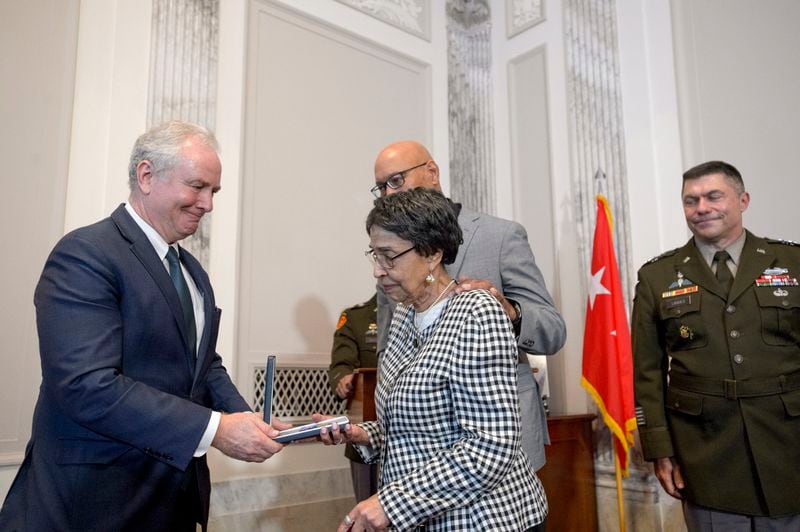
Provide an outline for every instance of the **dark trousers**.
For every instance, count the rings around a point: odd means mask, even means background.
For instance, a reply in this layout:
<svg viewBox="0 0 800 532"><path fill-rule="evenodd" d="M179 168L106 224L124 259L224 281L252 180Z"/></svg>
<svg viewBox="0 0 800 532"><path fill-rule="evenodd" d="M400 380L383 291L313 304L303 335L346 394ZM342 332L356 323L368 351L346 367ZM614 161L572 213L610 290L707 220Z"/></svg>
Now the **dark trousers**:
<svg viewBox="0 0 800 532"><path fill-rule="evenodd" d="M707 508L684 500L683 505L684 516L689 532L795 532L800 530L800 514L776 518L753 516L731 513Z"/></svg>
<svg viewBox="0 0 800 532"><path fill-rule="evenodd" d="M357 502L365 500L376 493L378 489L378 464L365 464L350 460L351 477L354 490L354 494Z"/></svg>

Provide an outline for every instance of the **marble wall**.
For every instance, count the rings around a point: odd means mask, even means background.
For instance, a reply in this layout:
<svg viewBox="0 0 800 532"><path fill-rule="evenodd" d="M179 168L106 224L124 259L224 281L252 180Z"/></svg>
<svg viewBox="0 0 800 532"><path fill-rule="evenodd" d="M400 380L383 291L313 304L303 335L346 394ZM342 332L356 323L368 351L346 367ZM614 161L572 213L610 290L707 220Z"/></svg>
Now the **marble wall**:
<svg viewBox="0 0 800 532"><path fill-rule="evenodd" d="M463 203L478 212L495 213L495 186L494 126L492 104L491 26L492 22L490 7L487 0L447 0L448 84L450 172L450 195L454 200Z"/></svg>
<svg viewBox="0 0 800 532"><path fill-rule="evenodd" d="M262 531L277 532L297 532L315 530L334 530L342 518L355 505L349 467L299 474L230 480L213 484L210 510L209 527L210 532Z"/></svg>
<svg viewBox="0 0 800 532"><path fill-rule="evenodd" d="M216 119L219 7L219 0L153 0L147 116L147 127L172 119L187 120L204 126L214 132ZM205 215L195 234L181 242L208 269L209 261L210 231L212 214Z"/></svg>

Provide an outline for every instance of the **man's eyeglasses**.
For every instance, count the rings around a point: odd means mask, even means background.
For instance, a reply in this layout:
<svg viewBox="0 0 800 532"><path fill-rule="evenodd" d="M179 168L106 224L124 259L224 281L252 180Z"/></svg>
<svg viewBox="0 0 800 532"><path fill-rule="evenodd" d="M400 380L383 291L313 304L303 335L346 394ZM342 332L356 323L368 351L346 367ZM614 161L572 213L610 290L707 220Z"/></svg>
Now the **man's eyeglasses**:
<svg viewBox="0 0 800 532"><path fill-rule="evenodd" d="M413 170L421 167L427 164L428 161L425 162L391 175L383 182L377 184L373 187L370 190L375 197L379 198L385 195L387 187L394 190L403 186L407 173Z"/></svg>
<svg viewBox="0 0 800 532"><path fill-rule="evenodd" d="M415 249L416 248L412 247L391 257L385 255L381 253L377 253L372 249L365 250L365 255L373 264L377 264L384 269L392 269L394 266L394 261L404 255Z"/></svg>

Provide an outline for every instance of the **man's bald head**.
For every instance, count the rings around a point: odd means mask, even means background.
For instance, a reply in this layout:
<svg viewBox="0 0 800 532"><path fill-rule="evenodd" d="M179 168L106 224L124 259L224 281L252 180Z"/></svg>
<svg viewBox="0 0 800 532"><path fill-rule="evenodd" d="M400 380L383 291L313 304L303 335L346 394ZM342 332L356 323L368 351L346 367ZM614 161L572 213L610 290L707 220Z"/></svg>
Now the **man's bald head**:
<svg viewBox="0 0 800 532"><path fill-rule="evenodd" d="M381 151L376 158L374 170L376 189L385 195L420 187L441 191L438 166L432 158L429 151L421 144L415 141L405 140L390 144Z"/></svg>

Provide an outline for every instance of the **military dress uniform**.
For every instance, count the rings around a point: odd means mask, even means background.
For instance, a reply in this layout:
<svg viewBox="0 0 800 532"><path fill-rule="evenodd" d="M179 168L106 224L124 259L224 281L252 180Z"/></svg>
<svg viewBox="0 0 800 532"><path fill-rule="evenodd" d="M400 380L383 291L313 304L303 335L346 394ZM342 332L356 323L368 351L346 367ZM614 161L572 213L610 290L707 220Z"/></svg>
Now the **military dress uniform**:
<svg viewBox="0 0 800 532"><path fill-rule="evenodd" d="M640 268L632 318L636 411L643 453L646 460L675 456L686 484L682 496L695 504L720 511L756 516L780 517L800 513L800 287L797 280L800 269L800 247L791 243L759 238L747 231L733 284L728 295L691 239L685 246L659 256Z"/></svg>
<svg viewBox="0 0 800 532"><path fill-rule="evenodd" d="M341 314L334 335L329 376L329 383L334 394L339 381L346 375L352 374L356 368L377 368L377 357L376 352L378 335L377 320L377 296L373 295L367 302L345 309ZM349 442L345 449L345 456L351 460L351 471L357 500L363 500L365 494L373 494L377 488L377 466L361 466L354 464L365 464ZM370 487L360 494L360 486L366 484ZM359 474L363 478L355 478ZM365 469L369 467L369 474ZM364 478L368 474L370 479Z"/></svg>

